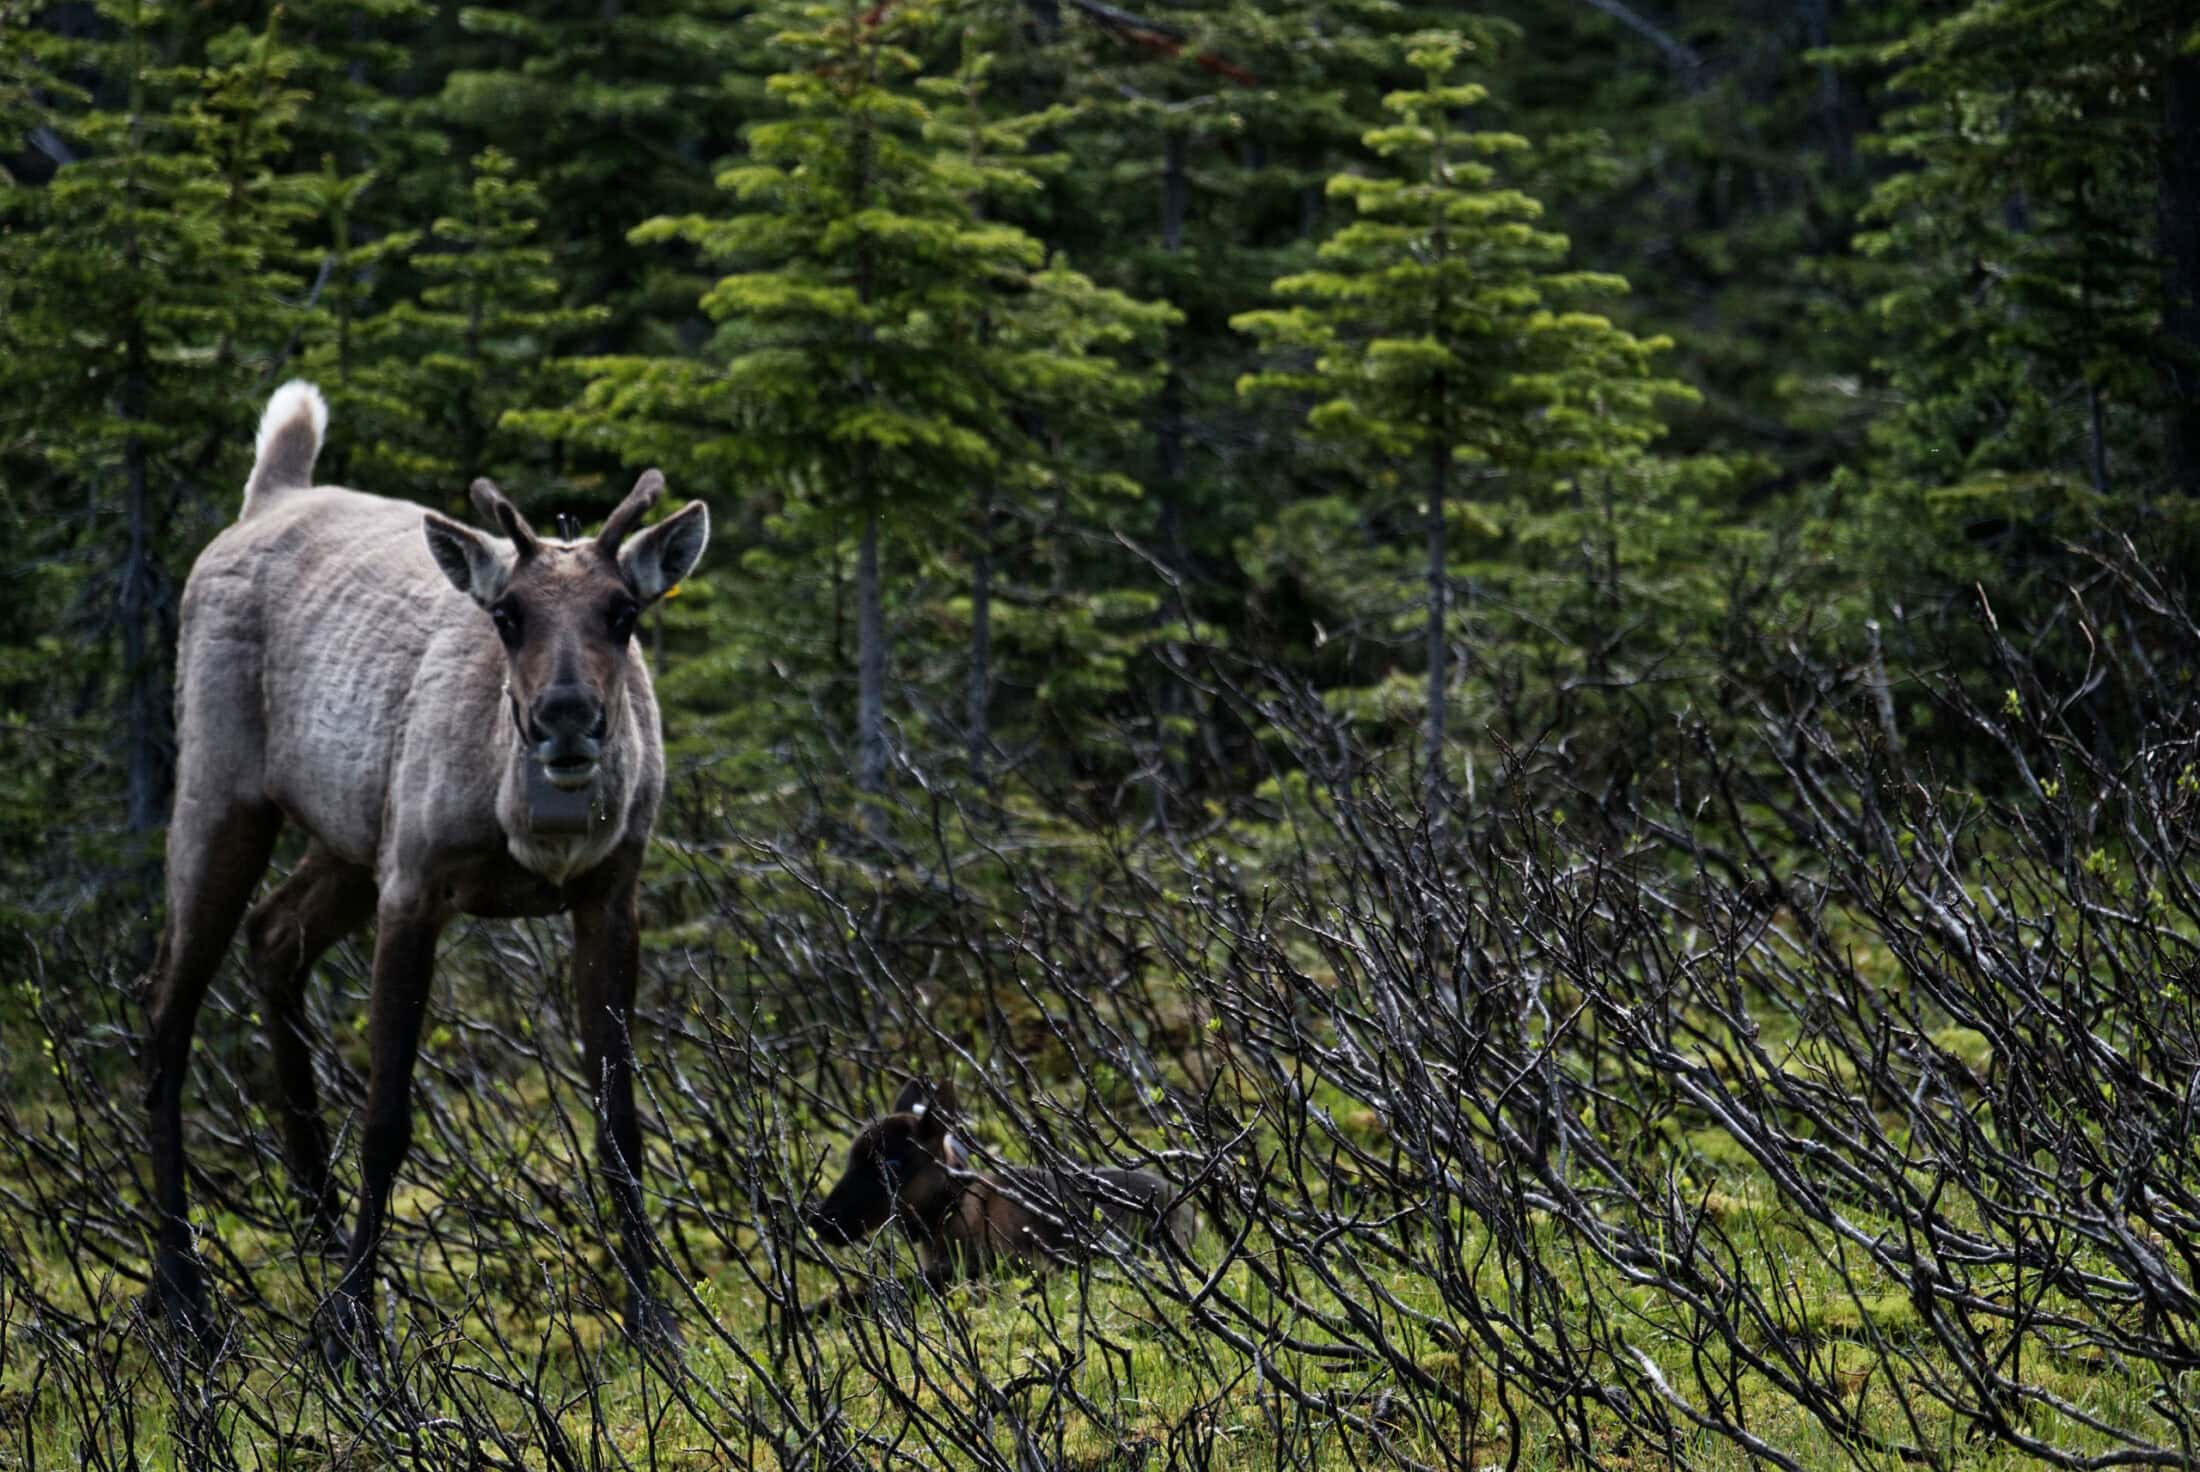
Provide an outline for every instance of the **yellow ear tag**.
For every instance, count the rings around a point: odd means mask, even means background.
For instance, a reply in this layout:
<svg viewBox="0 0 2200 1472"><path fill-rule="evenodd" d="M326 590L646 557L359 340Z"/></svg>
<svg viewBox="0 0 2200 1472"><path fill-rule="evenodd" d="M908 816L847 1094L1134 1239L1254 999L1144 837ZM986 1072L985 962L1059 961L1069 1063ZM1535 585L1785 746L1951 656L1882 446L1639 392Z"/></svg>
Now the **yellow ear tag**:
<svg viewBox="0 0 2200 1472"><path fill-rule="evenodd" d="M682 584L675 584L662 595L666 599L670 599L679 596Z"/></svg>

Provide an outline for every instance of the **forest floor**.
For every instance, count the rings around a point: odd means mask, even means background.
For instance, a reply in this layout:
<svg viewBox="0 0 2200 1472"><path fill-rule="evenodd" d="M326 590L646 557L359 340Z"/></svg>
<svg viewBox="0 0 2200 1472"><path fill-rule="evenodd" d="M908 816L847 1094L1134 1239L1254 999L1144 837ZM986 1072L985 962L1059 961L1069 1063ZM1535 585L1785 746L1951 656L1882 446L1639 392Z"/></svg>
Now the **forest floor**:
<svg viewBox="0 0 2200 1472"><path fill-rule="evenodd" d="M1918 1097L1948 1087L1940 1123L1995 1114L1995 1041L1924 1002L1894 1049L1925 1049L1930 1066L1868 1074L1893 1032L1837 1013L1864 994L1826 974L1797 993L1753 989L1795 972L1837 916L1852 981L1898 993L1905 975L1865 915L1762 916L1720 939L1698 924L1674 975L1741 977L1742 990L1666 996L1663 1030L1630 1034L1639 1009L1566 982L1471 999L1405 956L1383 956L1375 917L1322 901L1260 920L1190 893L1212 852L1167 884L1138 873L1096 892L1035 882L1009 863L983 900L904 873L853 902L848 870L694 860L665 880L687 911L652 934L639 1045L653 1208L684 1348L643 1352L624 1338L556 923L468 926L450 937L419 1076L420 1113L382 1258L380 1363L331 1369L315 1348L314 1315L333 1273L295 1220L268 1107L264 1029L239 981L219 983L200 1030L188 1123L195 1206L224 1341L212 1360L186 1355L141 1310L148 1247L132 977L115 958L52 950L0 1007L0 1466L1438 1467L2000 1465L2110 1458L2169 1445L2200 1399L2200 1370L2142 1352L2162 1325L2087 1223L2031 1213L2041 1238L2068 1229L2063 1254L1999 1250L2029 1208L1988 1173L1949 1174ZM1187 1258L1133 1250L928 1293L896 1233L828 1253L796 1212L832 1183L853 1130L916 1072L961 1079L968 1143L985 1162L1146 1164L1182 1184L1203 1222ZM364 1082L365 939L332 953L311 1003L344 1181ZM861 1306L820 1322L790 1311L852 1286Z"/></svg>

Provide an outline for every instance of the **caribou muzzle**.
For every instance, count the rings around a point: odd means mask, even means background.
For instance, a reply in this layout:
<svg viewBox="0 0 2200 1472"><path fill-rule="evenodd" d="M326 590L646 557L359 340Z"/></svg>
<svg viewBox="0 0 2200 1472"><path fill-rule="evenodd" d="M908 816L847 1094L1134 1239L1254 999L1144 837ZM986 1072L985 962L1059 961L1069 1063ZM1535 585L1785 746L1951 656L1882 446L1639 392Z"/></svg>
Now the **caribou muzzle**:
<svg viewBox="0 0 2200 1472"><path fill-rule="evenodd" d="M585 787L594 780L608 732L608 711L603 701L582 686L561 685L543 692L531 705L525 735L549 782L567 792Z"/></svg>
<svg viewBox="0 0 2200 1472"><path fill-rule="evenodd" d="M855 1241L855 1235L832 1211L822 1204L810 1204L803 1213L807 1224L817 1236L832 1246L845 1246Z"/></svg>

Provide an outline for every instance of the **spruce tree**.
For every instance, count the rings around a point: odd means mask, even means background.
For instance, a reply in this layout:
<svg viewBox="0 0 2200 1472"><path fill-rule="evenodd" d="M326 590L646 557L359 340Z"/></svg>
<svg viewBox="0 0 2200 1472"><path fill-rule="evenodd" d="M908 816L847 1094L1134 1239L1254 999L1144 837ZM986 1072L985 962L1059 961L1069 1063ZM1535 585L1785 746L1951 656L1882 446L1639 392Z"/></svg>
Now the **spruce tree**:
<svg viewBox="0 0 2200 1472"><path fill-rule="evenodd" d="M82 704L112 702L120 738L123 829L146 836L165 822L173 757L168 714L177 595L187 555L234 514L255 412L298 320L305 283L288 269L290 233L308 207L296 181L278 172L302 99L288 79L297 59L271 24L259 34L236 30L206 41L177 32L189 20L150 6L105 4L90 27L8 32L11 68L26 64L44 101L39 120L67 159L46 183L0 180L0 440L14 498L48 574L40 606L68 609L73 656L53 669ZM175 65L169 57L202 44L206 64ZM151 865L152 847L141 837L133 857ZM42 710L66 709L49 688ZM71 80L99 78L96 96ZM87 757L114 748L88 742Z"/></svg>
<svg viewBox="0 0 2200 1472"><path fill-rule="evenodd" d="M710 208L714 164L738 147L738 128L767 108L760 83L768 64L758 44L758 6L751 0L601 0L582 6L516 0L506 4L443 5L419 49L424 74L412 113L417 123L453 140L461 161L491 147L514 162L516 176L542 195L545 245L551 249L567 302L604 310L585 346L591 352L668 351L675 346L704 282L688 261L629 237L637 221ZM440 190L423 210L448 210Z"/></svg>
<svg viewBox="0 0 2200 1472"><path fill-rule="evenodd" d="M1162 657L1144 664L1137 687L1146 711L1137 745L1155 775L1150 794L1157 817L1168 817L1167 791L1195 786L1203 769L1222 766L1224 720L1178 672L1184 645L1238 640L1257 620L1262 626L1250 653L1287 660L1299 652L1267 628L1265 599L1248 596L1237 548L1276 511L1272 500L1241 494L1244 483L1298 488L1303 467L1279 448L1289 439L1280 412L1237 396L1232 386L1251 361L1250 344L1227 329L1231 316L1263 303L1265 283L1307 261L1326 206L1321 184L1347 154L1397 68L1396 36L1410 30L1416 7L1360 0L1288 0L1265 6L1237 0L1189 0L1185 4L1064 7L1065 96L1078 110L1059 136L1073 163L1054 190L1049 238L1076 252L1100 280L1138 296L1167 299L1184 315L1167 343L1167 374L1142 438L1114 463L1148 488L1142 513L1124 521L1140 555L1125 559L1124 574L1168 589L1147 633L1147 645Z"/></svg>
<svg viewBox="0 0 2200 1472"><path fill-rule="evenodd" d="M1907 488L1886 510L1893 533L1937 506L1967 522L2046 520L2083 494L2153 489L2174 459L2190 397L2178 403L2179 349L2161 329L2176 321L2177 296L2155 246L2200 207L2200 198L2174 206L2179 159L2166 109L2192 28L2176 4L2155 0L2127 6L2010 8L1979 3L1910 27L1897 39L1856 58L1890 68L1902 102L1875 143L1907 166L1874 189L1861 246L1879 262L1880 367L1896 405L1877 433L1877 469Z"/></svg>
<svg viewBox="0 0 2200 1472"><path fill-rule="evenodd" d="M983 81L981 65L945 86L952 116L942 121L919 85L923 48L939 46L951 8L848 3L793 6L775 43L792 62L769 83L788 115L751 128L748 159L719 176L740 207L730 218L662 217L635 230L638 242L686 242L708 261L734 267L701 301L716 328L699 359L597 359L580 365L594 377L573 412L518 417L529 426L683 464L719 485L766 476L786 500L775 526L783 531L834 524L854 530L857 688L854 776L869 798L885 792L889 763L886 596L888 542L915 550L928 535L961 522L972 485L999 487L1025 477L1040 452L1018 425L1020 412L1061 417L1082 405L1117 406L1128 390L1105 350L1161 317L1062 269L1043 270L1044 247L1019 228L982 217L977 203L991 191L1024 187L1003 155L1019 141L967 116L968 94ZM1084 314L1071 325L1063 302ZM865 822L880 831L875 803Z"/></svg>
<svg viewBox="0 0 2200 1472"><path fill-rule="evenodd" d="M994 473L977 478L971 521L970 652L964 711L965 739L974 772L984 775L992 742L994 566L1003 522L1019 510L1046 515L1057 538L1068 535L1067 521L1105 501L1120 504L1138 493L1137 485L1090 452L1118 439L1156 383L1157 362L1136 368L1117 354L1157 341L1178 313L1098 285L1057 258L1043 269L997 274L964 324L960 358L983 382L992 402L986 432L998 455ZM1033 136L1065 125L1072 110L1060 104L1037 111L995 116L988 87L995 61L974 26L964 31L962 65L954 75L923 78L919 87L933 100L927 134L941 151L934 164L958 187L974 222L1014 209L1042 189L1041 177L1067 166L1062 154L1034 154Z"/></svg>
<svg viewBox="0 0 2200 1472"><path fill-rule="evenodd" d="M1649 358L1664 344L1638 338L1571 304L1625 289L1615 277L1561 270L1568 242L1538 225L1542 210L1533 197L1500 184L1494 162L1527 148L1518 135L1461 128L1454 117L1484 101L1485 88L1457 77L1468 44L1454 32L1424 32L1411 39L1407 56L1424 85L1385 98L1392 121L1365 134L1366 146L1390 167L1380 173L1346 172L1330 179L1330 194L1349 200L1355 216L1321 243L1317 268L1275 281L1276 294L1301 304L1241 314L1233 324L1260 340L1270 364L1239 383L1247 395L1281 394L1306 405L1306 425L1317 439L1336 447L1374 498L1399 485L1419 492L1422 553L1426 779L1433 813L1443 797L1452 632L1447 544L1462 483L1479 499L1547 497L1644 446L1657 433L1656 401L1680 389L1649 374Z"/></svg>
<svg viewBox="0 0 2200 1472"><path fill-rule="evenodd" d="M1855 457L1876 402L1853 391L1868 354L1867 291L1856 279L1850 238L1876 164L1860 146L1879 102L1873 69L1838 67L1827 49L1873 34L1893 8L1814 1L1735 4L1730 0L1610 0L1555 6L1535 0L1495 0L1483 13L1519 28L1487 75L1496 108L1539 144L1520 182L1545 199L1581 258L1627 276L1631 294L1614 308L1624 325L1690 323L1677 342L1671 371L1703 390L1702 408L1673 416L1673 443L1682 450L1746 451L1767 459L1754 482L1791 485Z"/></svg>
<svg viewBox="0 0 2200 1472"><path fill-rule="evenodd" d="M538 513L557 506L556 487L542 484L556 470L533 439L500 427L507 414L553 403L563 390L549 367L559 349L608 318L606 309L566 307L543 230L541 191L515 176L514 162L492 148L471 161L471 181L458 209L435 220L431 231L394 233L360 246L352 243L345 210L372 179L327 177L320 185L341 267L306 362L348 427L346 452L332 459L332 472L379 492L439 504L452 501L476 475L527 487ZM353 284L372 272L384 280L418 281L418 293L378 311L365 310Z"/></svg>

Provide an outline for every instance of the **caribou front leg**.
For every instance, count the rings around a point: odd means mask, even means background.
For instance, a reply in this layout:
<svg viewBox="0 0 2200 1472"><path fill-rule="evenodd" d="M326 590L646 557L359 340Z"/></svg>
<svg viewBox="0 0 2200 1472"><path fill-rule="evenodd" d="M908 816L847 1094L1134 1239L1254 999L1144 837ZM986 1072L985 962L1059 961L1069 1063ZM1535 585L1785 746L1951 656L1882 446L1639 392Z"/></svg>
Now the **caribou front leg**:
<svg viewBox="0 0 2200 1472"><path fill-rule="evenodd" d="M639 970L638 882L641 856L639 848L617 852L600 867L586 895L575 902L572 976L594 1118L600 1171L618 1219L620 1264L628 1282L627 1330L638 1341L677 1344L679 1335L671 1312L650 1290L655 1253L640 1181L643 1165L642 1140L633 1094L633 1057L630 1026Z"/></svg>
<svg viewBox="0 0 2200 1472"><path fill-rule="evenodd" d="M408 1150L411 1136L411 1080L433 972L434 950L444 917L426 906L385 898L379 910L369 1025L370 1073L367 1108L362 1133L362 1179L359 1206L349 1259L337 1288L323 1307L319 1333L323 1351L333 1364L342 1362L355 1348L373 1349L372 1295L378 1251L393 1179Z"/></svg>

